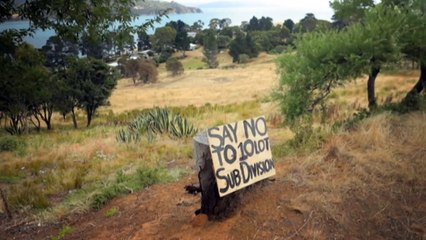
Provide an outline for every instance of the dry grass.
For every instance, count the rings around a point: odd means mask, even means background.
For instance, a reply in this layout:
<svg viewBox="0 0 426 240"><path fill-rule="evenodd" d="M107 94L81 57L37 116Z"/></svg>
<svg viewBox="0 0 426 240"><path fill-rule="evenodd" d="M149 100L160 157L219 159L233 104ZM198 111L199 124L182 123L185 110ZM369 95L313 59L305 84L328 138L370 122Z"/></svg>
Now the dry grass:
<svg viewBox="0 0 426 240"><path fill-rule="evenodd" d="M379 104L383 104L387 100L391 100L394 102L401 100L405 95L414 85L417 82L419 75L418 71L411 71L406 73L394 74L387 74L385 73L379 74L376 80L376 96ZM368 76L365 76L335 90L332 99L344 107L350 105L355 105L358 107L364 108L368 107L367 92L367 84Z"/></svg>
<svg viewBox="0 0 426 240"><path fill-rule="evenodd" d="M88 129L70 129L62 128L40 134L32 134L24 136L23 140L28 143L24 153L20 154L9 152L0 153L0 169L2 173L7 172L9 176L21 176L21 180L10 187L8 193L11 204L14 210L21 210L26 205L36 208L45 208L47 203L52 208L37 215L42 219L54 219L62 216L70 212L83 212L87 210L90 204L90 199L98 186L113 181L117 176L117 172L122 170L126 174L132 174L141 166L149 166L167 168L172 172L180 169L187 172L192 172L192 139L187 139L176 141L160 135L152 144L145 139L139 144L118 144L115 138L120 127L98 125ZM207 105L200 108L190 107L176 108L175 111L182 111L200 129L248 118L259 115L278 114L274 105L257 101L248 101L237 104L219 105ZM270 138L277 141L291 138L290 131L276 127ZM29 203L20 201L30 195L39 196ZM270 123L278 124L277 119Z"/></svg>
<svg viewBox="0 0 426 240"><path fill-rule="evenodd" d="M110 99L111 105L110 109L117 113L137 109L150 108L156 106L186 106L188 105L201 106L207 103L212 104L220 104L239 103L247 101L254 100L263 96L268 96L277 82L278 76L276 72L276 67L272 56L263 54L257 60L249 64L232 69L219 69L185 70L184 74L178 77L172 77L164 72L160 74L158 83L153 84L133 86L130 80L126 79L119 81L118 87L113 93Z"/></svg>
<svg viewBox="0 0 426 240"><path fill-rule="evenodd" d="M314 220L323 224L310 226L310 231L325 231L330 230L330 226L325 226L327 222L331 224L331 230L337 238L346 238L350 236L359 236L363 238L374 238L383 234L387 231L395 232L395 237L401 239L410 239L420 235L426 228L426 204L426 164L426 114L421 112L400 116L396 116L386 113L364 120L356 130L348 132L344 131L328 138L321 150L305 158L294 158L288 160L289 167L284 175L286 180L300 187L308 189L305 193L292 200L292 207L304 213L315 212Z"/></svg>

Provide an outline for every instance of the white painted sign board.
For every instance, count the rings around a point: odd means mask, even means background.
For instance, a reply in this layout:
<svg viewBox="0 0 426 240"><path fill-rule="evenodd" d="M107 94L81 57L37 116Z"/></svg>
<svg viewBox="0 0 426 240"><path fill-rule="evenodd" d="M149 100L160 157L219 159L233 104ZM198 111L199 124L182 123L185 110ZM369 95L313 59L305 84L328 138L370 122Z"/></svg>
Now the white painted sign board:
<svg viewBox="0 0 426 240"><path fill-rule="evenodd" d="M221 197L241 189L261 180L268 178L275 175L275 166L272 158L271 147L267 130L266 121L265 116L259 117L208 129L208 138L219 194Z"/></svg>

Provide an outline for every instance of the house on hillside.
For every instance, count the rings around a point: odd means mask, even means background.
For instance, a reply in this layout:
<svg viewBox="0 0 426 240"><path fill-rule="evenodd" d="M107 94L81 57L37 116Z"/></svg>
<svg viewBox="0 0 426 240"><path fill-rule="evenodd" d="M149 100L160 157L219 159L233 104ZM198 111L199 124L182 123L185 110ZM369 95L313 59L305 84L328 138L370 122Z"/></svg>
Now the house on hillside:
<svg viewBox="0 0 426 240"><path fill-rule="evenodd" d="M198 48L200 47L196 44L190 43L189 47L189 51L192 51L197 49Z"/></svg>

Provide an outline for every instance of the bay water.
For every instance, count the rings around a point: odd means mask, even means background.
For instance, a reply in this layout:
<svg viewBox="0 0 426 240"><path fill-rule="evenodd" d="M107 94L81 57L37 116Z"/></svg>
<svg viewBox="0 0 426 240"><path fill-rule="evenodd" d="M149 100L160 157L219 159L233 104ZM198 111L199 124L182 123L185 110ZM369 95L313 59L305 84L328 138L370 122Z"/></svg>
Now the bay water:
<svg viewBox="0 0 426 240"><path fill-rule="evenodd" d="M265 6L266 7L255 7L257 8L250 7L216 8L202 8L203 13L177 14L170 14L166 17L164 17L160 23L155 24L154 29L148 29L148 33L150 34L154 33L155 28L163 26L168 22L180 20L190 25L199 20L205 23L204 27L208 27L209 22L213 18L220 18L218 19L229 18L233 21L231 25L240 25L242 21L249 21L254 16L260 18L263 16L272 18L274 22L282 24L286 19L292 19L295 23L304 17L307 12L290 10L286 10L285 7L273 8ZM52 30L42 30L38 29L32 36L27 36L24 40L37 48L41 48L45 44L49 37L53 36L56 33ZM0 24L0 31L7 29L25 29L29 27L29 21L25 20L18 20L16 21L7 21ZM151 19L155 16L149 16L143 15L138 17L133 21L132 25L137 26L141 25L149 19ZM322 11L324 12L313 12L318 19L323 19L330 20L331 17L330 12Z"/></svg>

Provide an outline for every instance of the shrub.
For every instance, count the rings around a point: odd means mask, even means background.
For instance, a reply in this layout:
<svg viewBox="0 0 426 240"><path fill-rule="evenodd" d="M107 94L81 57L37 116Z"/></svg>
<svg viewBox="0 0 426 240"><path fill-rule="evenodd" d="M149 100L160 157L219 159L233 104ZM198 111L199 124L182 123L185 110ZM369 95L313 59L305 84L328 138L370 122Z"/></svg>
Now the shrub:
<svg viewBox="0 0 426 240"><path fill-rule="evenodd" d="M137 76L138 78L139 66L139 60L134 59L130 59L126 62L125 63L125 76L127 77L131 77L133 81L134 84L136 84Z"/></svg>
<svg viewBox="0 0 426 240"><path fill-rule="evenodd" d="M239 63L242 64L248 63L250 58L247 54L240 54L239 57Z"/></svg>
<svg viewBox="0 0 426 240"><path fill-rule="evenodd" d="M18 137L8 136L4 136L0 137L0 152L9 151L15 151L19 149L21 147L25 146L25 143L17 138Z"/></svg>
<svg viewBox="0 0 426 240"><path fill-rule="evenodd" d="M31 182L24 182L22 186L16 187L18 186L12 186L9 191L10 193L9 202L12 207L16 209L22 207L29 206L36 209L44 209L49 207L50 203L46 194L43 190L38 187L35 183Z"/></svg>
<svg viewBox="0 0 426 240"><path fill-rule="evenodd" d="M286 46L282 45L279 45L275 47L269 52L272 54L279 54L283 53L286 49Z"/></svg>
<svg viewBox="0 0 426 240"><path fill-rule="evenodd" d="M184 70L183 64L175 58L173 57L174 58L169 58L166 62L166 70L171 73L172 76L175 76L183 74Z"/></svg>
<svg viewBox="0 0 426 240"><path fill-rule="evenodd" d="M140 80L144 83L153 83L157 81L158 73L158 71L155 64L149 61L141 61L139 65L139 74Z"/></svg>

